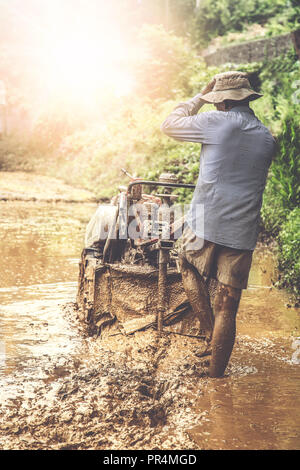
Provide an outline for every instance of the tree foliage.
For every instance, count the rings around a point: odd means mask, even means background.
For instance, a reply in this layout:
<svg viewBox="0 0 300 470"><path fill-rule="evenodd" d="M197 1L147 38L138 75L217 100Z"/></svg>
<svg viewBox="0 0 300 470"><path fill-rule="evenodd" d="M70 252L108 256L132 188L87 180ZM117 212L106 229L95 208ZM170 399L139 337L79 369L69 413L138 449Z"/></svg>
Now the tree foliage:
<svg viewBox="0 0 300 470"><path fill-rule="evenodd" d="M166 99L170 98L180 91L185 90L188 85L195 54L187 42L182 38L168 32L161 26L154 26L146 25L141 30L139 36L139 43L144 55L140 62L135 67L137 80L139 85L138 93L142 96L146 96L152 98L161 98Z"/></svg>
<svg viewBox="0 0 300 470"><path fill-rule="evenodd" d="M224 35L229 32L234 31L243 31L249 24L258 23L262 25L267 25L271 18L275 19L270 28L270 32L274 31L275 23L282 23L281 33L292 28L296 29L299 24L299 6L296 1L282 0L249 0L246 2L243 0L221 0L217 1L211 0L203 0L200 4L200 8L197 12L193 27L193 37L198 44L204 46L208 44L213 37Z"/></svg>

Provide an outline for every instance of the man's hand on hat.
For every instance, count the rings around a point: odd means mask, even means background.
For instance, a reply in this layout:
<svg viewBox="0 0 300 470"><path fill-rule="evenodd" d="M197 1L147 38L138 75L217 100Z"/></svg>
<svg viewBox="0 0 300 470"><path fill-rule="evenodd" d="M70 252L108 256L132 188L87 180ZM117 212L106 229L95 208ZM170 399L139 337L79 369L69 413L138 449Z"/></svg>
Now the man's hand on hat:
<svg viewBox="0 0 300 470"><path fill-rule="evenodd" d="M216 82L215 78L214 78L202 89L201 94L204 95L212 91Z"/></svg>
<svg viewBox="0 0 300 470"><path fill-rule="evenodd" d="M194 114L199 111L200 107L201 107L208 102L205 99L205 95L211 92L213 89L216 82L216 80L214 77L202 90L201 92L197 94L194 98L194 102L198 104L197 105L196 108L193 108L193 112Z"/></svg>

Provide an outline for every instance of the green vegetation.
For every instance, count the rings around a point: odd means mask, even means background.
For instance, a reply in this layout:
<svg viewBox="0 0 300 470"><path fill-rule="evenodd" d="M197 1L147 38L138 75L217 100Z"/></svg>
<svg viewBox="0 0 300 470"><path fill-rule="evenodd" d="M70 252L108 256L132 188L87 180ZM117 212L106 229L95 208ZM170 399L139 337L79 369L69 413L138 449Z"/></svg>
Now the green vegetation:
<svg viewBox="0 0 300 470"><path fill-rule="evenodd" d="M300 173L300 102L298 97L300 64L296 59L295 55L292 51L286 58L280 57L263 66L260 75L264 97L257 102L257 109L261 114L261 119L270 127L277 138L278 149L269 174L262 211L262 217L265 230L277 239L280 276L279 285L289 288L295 295L299 296L300 275L299 254L299 211L300 193L299 189Z"/></svg>
<svg viewBox="0 0 300 470"><path fill-rule="evenodd" d="M300 9L296 0L217 0L202 0L199 11L195 14L193 1L176 0L172 2L171 15L173 29L182 36L167 31L162 26L147 25L139 29L138 44L148 53L134 62L137 87L134 94L121 99L111 96L100 110L105 120L94 121L76 113L67 106L42 114L31 132L5 137L0 142L0 169L34 171L38 173L62 177L66 182L94 191L99 198L108 199L114 194L118 185L123 184L126 178L121 172L122 167L145 178L154 179L163 171L172 171L183 182L194 182L198 176L199 166L199 145L176 142L161 134L160 125L177 103L193 96L218 72L235 69L249 72L253 87L262 92L264 96L252 104L255 113L271 130L278 140L278 150L270 170L262 208L263 232L277 240L280 274L279 285L290 289L295 296L299 296L300 275L299 254L299 221L300 77L300 64L293 49L287 56L260 63L207 67L198 55L199 45L206 47L211 39L222 36L224 42L228 42L231 34L239 35L230 38L247 39L247 30L257 23L264 28L263 33L269 35L282 33L299 27ZM162 2L155 0L153 4L153 20L162 13ZM191 196L190 191L180 190L180 201L188 201ZM143 7L145 12L150 3L145 1ZM131 0L122 2L128 7ZM212 108L205 106L204 111ZM184 18L184 22L177 19Z"/></svg>
<svg viewBox="0 0 300 470"><path fill-rule="evenodd" d="M224 0L220 1L208 0L203 0L199 10L195 19L194 34L195 39L200 45L205 46L216 36L224 36L229 32L246 30L249 25L257 23L264 26L268 35L278 34L299 28L300 24L300 8L297 0L249 0L246 2L243 0Z"/></svg>
<svg viewBox="0 0 300 470"><path fill-rule="evenodd" d="M300 210L298 206L290 212L282 226L278 236L280 250L279 265L279 279L278 286L285 287L297 297L299 296L299 283L300 261Z"/></svg>

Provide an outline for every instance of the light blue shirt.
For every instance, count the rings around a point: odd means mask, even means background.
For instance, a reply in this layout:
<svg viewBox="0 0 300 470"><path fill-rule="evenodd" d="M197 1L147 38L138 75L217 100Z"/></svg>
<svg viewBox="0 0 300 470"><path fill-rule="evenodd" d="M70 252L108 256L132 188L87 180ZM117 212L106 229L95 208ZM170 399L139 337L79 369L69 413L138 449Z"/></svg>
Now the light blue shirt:
<svg viewBox="0 0 300 470"><path fill-rule="evenodd" d="M198 237L222 245L238 249L254 250L257 241L263 192L265 187L268 170L275 152L275 141L269 130L265 127L248 106L236 106L227 112L219 111L212 111L196 114L203 104L200 94L185 103L180 103L164 122L161 127L162 131L169 136L180 141L196 142L202 145L200 156L200 171L187 220L188 225ZM199 223L199 217L204 217L204 224Z"/></svg>

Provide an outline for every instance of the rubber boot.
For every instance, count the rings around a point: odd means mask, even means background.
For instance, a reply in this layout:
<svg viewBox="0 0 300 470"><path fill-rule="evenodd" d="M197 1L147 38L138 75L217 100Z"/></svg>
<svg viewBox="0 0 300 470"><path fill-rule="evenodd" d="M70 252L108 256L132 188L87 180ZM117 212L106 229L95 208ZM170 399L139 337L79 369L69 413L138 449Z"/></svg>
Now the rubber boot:
<svg viewBox="0 0 300 470"><path fill-rule="evenodd" d="M209 369L209 377L222 377L229 361L234 346L236 331L236 317L241 295L241 290L220 283L218 285L214 302L214 312L215 318L214 327L211 345L212 349L212 354Z"/></svg>
<svg viewBox="0 0 300 470"><path fill-rule="evenodd" d="M214 319L209 297L208 290L204 278L199 273L182 255L180 258L180 265L183 285L189 302L195 315L200 321L200 327L206 338L207 343L210 343L214 325Z"/></svg>

